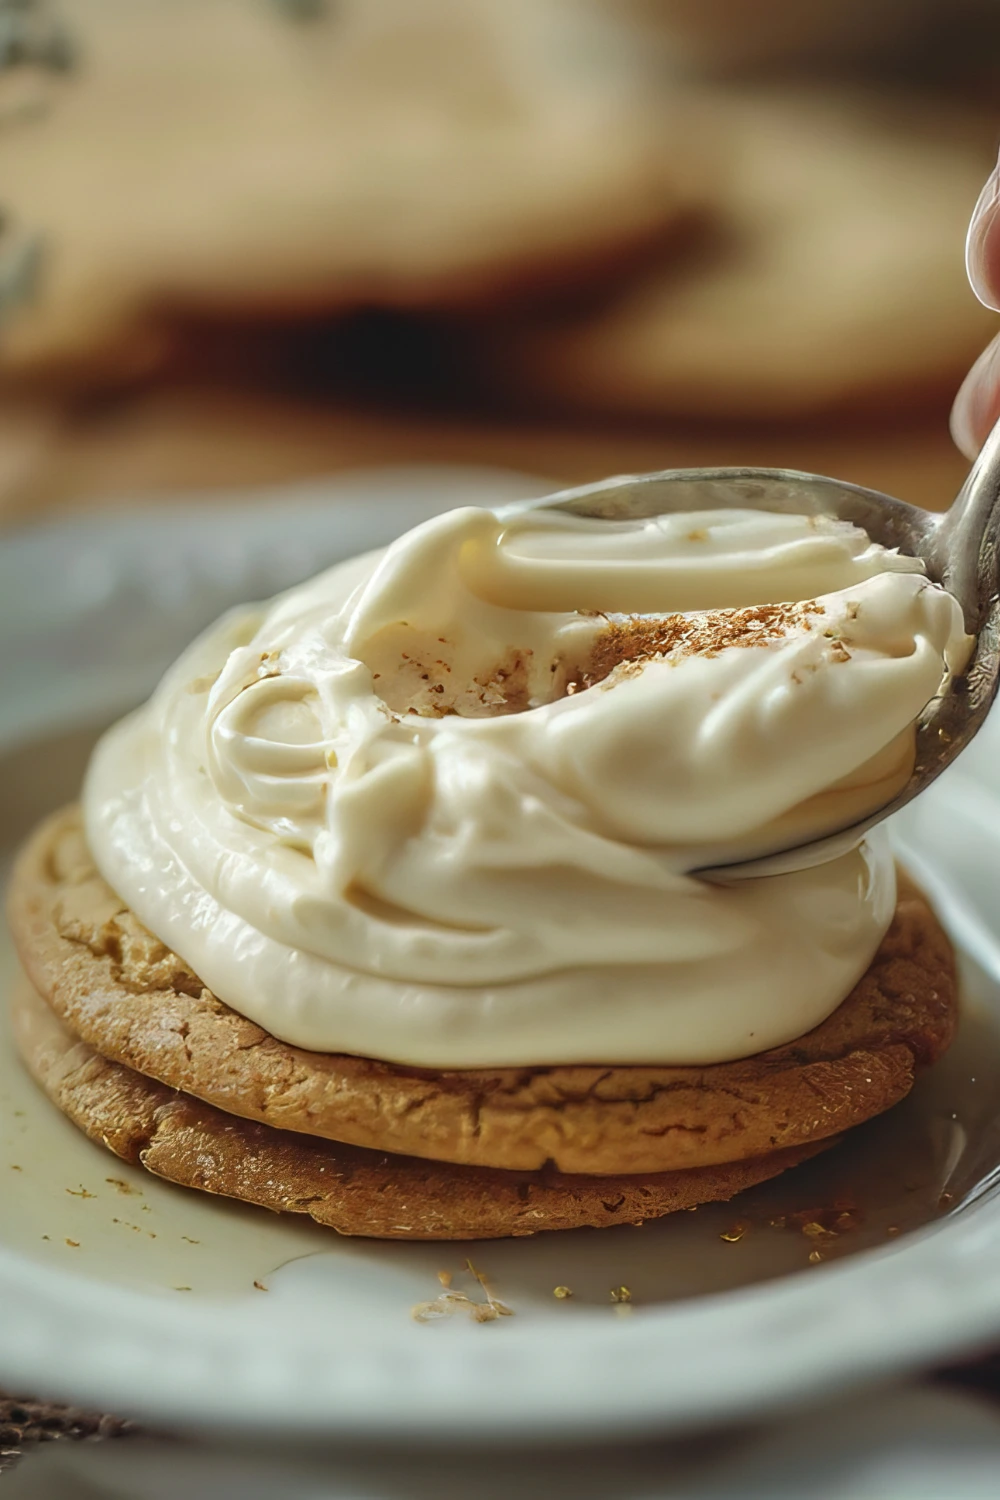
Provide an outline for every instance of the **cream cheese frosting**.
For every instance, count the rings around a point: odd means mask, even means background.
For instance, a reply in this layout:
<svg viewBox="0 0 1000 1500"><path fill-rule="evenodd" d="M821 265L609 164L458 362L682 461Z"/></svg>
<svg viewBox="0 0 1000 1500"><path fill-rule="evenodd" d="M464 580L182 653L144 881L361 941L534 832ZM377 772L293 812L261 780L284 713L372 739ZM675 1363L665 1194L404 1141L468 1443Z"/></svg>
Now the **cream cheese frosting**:
<svg viewBox="0 0 1000 1500"><path fill-rule="evenodd" d="M883 829L837 860L793 874L719 885L696 877L698 868L846 826L893 797L912 770L915 719L968 657L960 607L909 559L882 548L848 523L746 510L609 521L520 505L496 512L465 507L433 519L381 551L340 565L267 604L231 612L184 653L147 704L104 736L92 760L83 797L88 838L101 873L151 930L184 958L220 999L290 1044L440 1069L592 1062L704 1064L745 1056L803 1035L837 1006L869 964L895 909L894 869Z"/></svg>

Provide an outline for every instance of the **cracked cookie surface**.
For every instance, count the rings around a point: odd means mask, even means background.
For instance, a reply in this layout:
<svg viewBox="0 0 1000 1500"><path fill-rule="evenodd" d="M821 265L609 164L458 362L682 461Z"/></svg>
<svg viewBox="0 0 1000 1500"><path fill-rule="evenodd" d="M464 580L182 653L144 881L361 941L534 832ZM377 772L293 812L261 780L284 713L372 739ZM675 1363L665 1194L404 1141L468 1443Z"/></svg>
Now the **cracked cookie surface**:
<svg viewBox="0 0 1000 1500"><path fill-rule="evenodd" d="M435 1072L351 1056L308 1052L279 1041L220 1002L179 959L145 929L98 875L83 837L78 810L71 807L47 821L27 845L14 872L9 903L12 932L31 982L73 1034L105 1058L244 1119L345 1144L469 1166L535 1171L549 1165L563 1173L601 1175L675 1172L741 1162L829 1139L890 1107L908 1094L918 1070L936 1060L951 1042L958 1013L953 949L923 895L903 876L895 918L871 966L847 999L823 1024L795 1042L738 1062L700 1067L568 1066Z"/></svg>
<svg viewBox="0 0 1000 1500"><path fill-rule="evenodd" d="M122 1158L172 1182L282 1212L302 1213L342 1234L388 1239L441 1240L529 1236L544 1231L638 1223L707 1202L723 1200L808 1158L831 1142L795 1148L748 1161L680 1171L622 1176L572 1176L549 1169L532 1173L452 1165L347 1146L237 1118L105 1059L70 1033L23 977L15 991L12 1009L15 1039L26 1065L55 1104L90 1137Z"/></svg>

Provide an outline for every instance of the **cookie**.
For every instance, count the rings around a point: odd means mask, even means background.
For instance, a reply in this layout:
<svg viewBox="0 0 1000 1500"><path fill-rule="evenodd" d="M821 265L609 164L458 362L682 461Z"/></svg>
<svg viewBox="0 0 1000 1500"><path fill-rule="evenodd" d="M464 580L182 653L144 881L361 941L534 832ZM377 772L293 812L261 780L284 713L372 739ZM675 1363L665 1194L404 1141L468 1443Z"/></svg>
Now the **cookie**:
<svg viewBox="0 0 1000 1500"><path fill-rule="evenodd" d="M486 352L508 386L535 403L650 416L775 419L881 408L955 385L991 334L991 319L968 290L961 254L969 215L995 158L995 122L919 99L746 87L717 94L711 112L723 157L730 165L726 204L711 227L682 254L666 253L652 270L623 282L595 309L499 331Z"/></svg>
<svg viewBox="0 0 1000 1500"><path fill-rule="evenodd" d="M643 1173L703 1169L822 1141L885 1110L909 1093L916 1071L941 1056L952 1038L957 1008L953 949L923 896L904 878L894 922L867 972L846 1001L820 1026L795 1042L738 1062L701 1067L568 1066L439 1072L391 1065L364 1058L303 1051L279 1041L214 998L178 957L151 936L97 874L82 836L78 811L70 808L44 823L26 847L13 874L9 906L12 932L30 980L72 1032L105 1057L207 1102L232 1115L359 1146L467 1165L534 1171L549 1163L569 1174Z"/></svg>
<svg viewBox="0 0 1000 1500"><path fill-rule="evenodd" d="M646 30L650 45L660 45L667 60L690 69L723 73L764 67L773 68L818 61L826 68L885 56L890 50L897 67L900 56L907 56L926 33L943 0L812 0L805 6L798 0L626 0L627 9ZM621 6L621 0L605 0L605 4Z"/></svg>
<svg viewBox="0 0 1000 1500"><path fill-rule="evenodd" d="M169 1181L283 1212L303 1213L343 1234L391 1239L444 1240L525 1236L544 1231L640 1222L706 1202L723 1200L804 1160L832 1142L780 1151L751 1161L681 1171L623 1176L572 1176L549 1170L527 1173L448 1165L345 1146L239 1119L101 1057L67 1030L26 980L15 989L12 1014L16 1042L26 1065L54 1103L86 1134L119 1156Z"/></svg>
<svg viewBox="0 0 1000 1500"><path fill-rule="evenodd" d="M73 68L37 77L35 106L0 132L0 201L23 246L6 286L1 369L16 375L141 372L165 356L170 315L297 317L364 306L422 307L497 300L599 271L657 238L708 191L691 147L664 154L659 137L678 134L667 105L652 97L637 48L615 23L556 0L344 0L318 0L296 19L295 6L254 0L60 0L59 13L73 47Z"/></svg>

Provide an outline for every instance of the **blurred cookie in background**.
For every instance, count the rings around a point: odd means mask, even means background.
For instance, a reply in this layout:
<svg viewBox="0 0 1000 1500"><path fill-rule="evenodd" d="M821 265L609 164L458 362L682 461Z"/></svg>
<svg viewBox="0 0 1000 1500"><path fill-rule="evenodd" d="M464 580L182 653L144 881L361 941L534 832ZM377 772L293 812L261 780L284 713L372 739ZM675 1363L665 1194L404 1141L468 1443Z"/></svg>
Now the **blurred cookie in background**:
<svg viewBox="0 0 1000 1500"><path fill-rule="evenodd" d="M949 55L964 51L972 60L983 41L984 28L999 37L996 0L603 0L606 5L644 28L651 43L660 47L665 63L704 74L800 66L843 71L874 65L896 71L926 70L925 48L933 46L941 65L940 42L945 39Z"/></svg>
<svg viewBox="0 0 1000 1500"><path fill-rule="evenodd" d="M22 47L0 52L0 93L31 78L33 105L0 115L0 205L13 232L0 247L1 367L9 376L82 374L88 381L154 368L164 355L171 312L302 317L363 304L427 307L504 302L602 273L650 244L701 203L716 175L702 170L680 106L651 87L637 36L591 5L555 0L150 0L140 6L132 0L5 0L0 23L56 12L66 55L59 70Z"/></svg>
<svg viewBox="0 0 1000 1500"><path fill-rule="evenodd" d="M654 268L611 286L599 303L567 314L503 327L488 354L508 388L555 406L654 417L672 415L743 419L801 418L908 402L924 393L955 385L989 337L994 321L967 288L962 253L968 217L995 158L995 120L916 97L746 86L716 92L711 109L729 167L724 208L702 235L674 255L667 250Z"/></svg>

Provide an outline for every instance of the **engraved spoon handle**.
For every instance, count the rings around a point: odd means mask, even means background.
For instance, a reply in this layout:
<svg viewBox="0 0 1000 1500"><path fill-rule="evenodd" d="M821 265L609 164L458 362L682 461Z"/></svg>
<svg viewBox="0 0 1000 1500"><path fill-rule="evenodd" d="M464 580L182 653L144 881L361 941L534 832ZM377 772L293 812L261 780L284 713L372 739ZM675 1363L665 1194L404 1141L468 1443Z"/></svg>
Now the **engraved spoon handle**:
<svg viewBox="0 0 1000 1500"><path fill-rule="evenodd" d="M958 600L965 613L967 630L977 633L997 592L998 546L1000 539L1000 424L999 420L988 437L957 497L938 525L930 553L931 571Z"/></svg>

